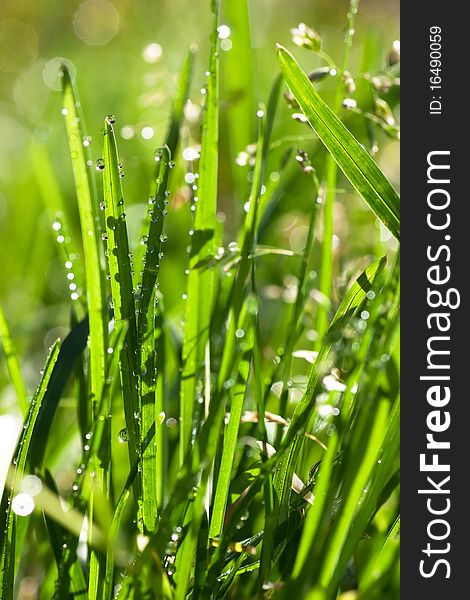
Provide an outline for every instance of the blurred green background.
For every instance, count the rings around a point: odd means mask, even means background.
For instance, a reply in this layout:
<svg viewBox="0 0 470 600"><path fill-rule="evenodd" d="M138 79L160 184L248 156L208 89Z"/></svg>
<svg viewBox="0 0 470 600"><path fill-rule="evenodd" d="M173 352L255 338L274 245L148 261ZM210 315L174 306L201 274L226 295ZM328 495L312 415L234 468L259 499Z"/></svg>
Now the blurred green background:
<svg viewBox="0 0 470 600"><path fill-rule="evenodd" d="M69 60L80 92L94 159L101 157L101 130L105 114L115 114L121 156L125 172L124 187L132 246L139 243L138 226L152 188L153 152L164 140L179 70L190 46L196 51L196 64L187 118L172 185L172 196L166 226L169 237L160 281L166 308L173 316L181 314L191 213L182 152L186 147L197 148L211 17L209 0L118 0L56 1L1 0L0 15L0 296L19 352L30 393L38 381L38 372L48 346L68 331L71 299L53 227L55 198L48 198L41 182L51 177L65 204L72 236L79 240L75 193L61 108L57 67L61 59ZM274 44L279 41L289 48L307 71L326 64L320 57L292 44L290 29L303 22L320 32L323 49L339 63L348 2L337 0L252 0L249 4L251 28L251 48L242 45L236 25L244 2L222 1L222 23L231 28L221 47L221 110L219 204L221 222L225 220L225 243L234 238L247 199L249 167L235 164L237 154L256 139L255 116L258 103L267 101L271 85L278 72ZM335 230L335 275L343 274L334 287L346 285L345 274L366 257L394 247L364 203L351 192L349 186L340 177ZM399 4L397 0L368 0L361 3L350 64L351 75L383 70L393 41L399 38ZM307 229L311 182L296 171L278 193L260 243L301 252ZM290 297L289 286L298 263L291 257L273 256L260 261L260 293L263 298L262 327L269 330L269 345L275 347L277 330L281 331ZM325 156L307 125L291 120L289 106L281 99L267 178L267 195L276 185L280 163L288 148L307 148L320 175ZM398 144L377 130L377 160L394 185L398 186ZM15 411L15 397L2 360L0 364L0 413ZM368 144L367 130L360 116L348 114L348 123L363 144ZM330 102L336 83L333 77L317 85L323 97ZM396 97L389 102L396 108L398 101Z"/></svg>

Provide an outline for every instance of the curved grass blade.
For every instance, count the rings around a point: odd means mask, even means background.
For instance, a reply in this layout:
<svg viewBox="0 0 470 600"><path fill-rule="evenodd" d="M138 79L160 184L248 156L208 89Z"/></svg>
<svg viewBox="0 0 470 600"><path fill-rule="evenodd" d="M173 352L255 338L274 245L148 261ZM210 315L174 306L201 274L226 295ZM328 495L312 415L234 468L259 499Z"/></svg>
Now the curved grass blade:
<svg viewBox="0 0 470 600"><path fill-rule="evenodd" d="M16 569L21 553L29 519L25 516L18 516L13 509L13 500L18 491L25 471L30 471L29 466L31 455L31 441L44 398L52 373L59 354L60 344L57 340L52 347L47 358L41 380L31 403L26 421L18 443L17 450L13 463L15 465L10 494L5 490L1 504L0 531L2 531L1 549L0 582L1 597L5 600L13 600L13 587Z"/></svg>
<svg viewBox="0 0 470 600"><path fill-rule="evenodd" d="M24 417L28 414L29 405L27 399L27 390L24 382L18 357L15 345L11 336L5 314L0 304L0 340L2 344L8 372L16 393L19 407Z"/></svg>
<svg viewBox="0 0 470 600"><path fill-rule="evenodd" d="M79 211L84 251L85 270L90 331L90 363L89 382L92 404L95 408L100 397L104 378L105 364L106 316L104 306L104 290L101 265L101 254L98 241L99 235L96 222L99 222L97 202L94 196L94 183L92 179L90 169L87 163L90 159L87 149L83 144L84 135L82 125L83 119L77 108L80 104L67 67L63 64L62 69L63 76L62 81L63 112L67 131Z"/></svg>
<svg viewBox="0 0 470 600"><path fill-rule="evenodd" d="M277 48L277 57L286 82L312 127L315 131L348 179L378 217L398 240L400 237L399 197L379 168L366 151L350 132L323 101L306 75L289 52L278 43Z"/></svg>
<svg viewBox="0 0 470 600"><path fill-rule="evenodd" d="M185 327L182 352L182 375L180 397L180 440L179 449L180 465L184 462L185 455L190 443L197 380L206 354L215 285L215 270L202 272L195 268L197 264L214 255L218 245L216 229L217 188L218 166L219 111L219 80L218 31L219 0L212 0L212 10L214 14L206 98L201 137L202 142L199 166L199 187L198 192L199 200L195 215L187 285L187 294L185 318Z"/></svg>
<svg viewBox="0 0 470 600"><path fill-rule="evenodd" d="M85 318L74 327L65 338L61 344L58 356L52 371L49 383L45 392L41 410L38 416L30 444L31 448L31 470L41 468L47 445L44 441L49 439L50 429L64 388L71 375L80 356L85 351L89 330L88 318Z"/></svg>

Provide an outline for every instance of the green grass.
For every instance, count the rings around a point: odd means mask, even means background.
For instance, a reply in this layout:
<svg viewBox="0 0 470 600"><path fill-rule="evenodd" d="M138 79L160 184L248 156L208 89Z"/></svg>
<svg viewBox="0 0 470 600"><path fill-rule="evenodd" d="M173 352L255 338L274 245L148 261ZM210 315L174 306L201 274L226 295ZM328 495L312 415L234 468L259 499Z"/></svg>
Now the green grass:
<svg viewBox="0 0 470 600"><path fill-rule="evenodd" d="M349 14L341 17L348 30L338 69L314 30L305 29L294 53L272 40L273 75L257 106L250 38L255 33L247 5L212 1L208 61L193 49L182 58L169 117L159 148L139 159L148 165L138 175L139 202L127 176L134 169L119 138L119 115L106 115L99 147L92 153L73 74L64 63L62 77L63 149L69 148L73 194L62 193L55 157L37 143L31 149L34 177L56 239L49 244L69 275L68 334L51 346L36 392L30 400L21 345L16 348L15 328L0 309L0 332L9 380L24 422L2 497L0 587L4 600L14 599L25 581L37 581L39 598L207 600L298 597L319 600L394 600L399 592L399 197L374 156L377 139L385 146L397 131L390 123L398 104L396 78L400 68L370 55L362 58L353 110L343 110L343 99L354 93L347 70L359 69L352 53L357 2L352 1ZM194 97L195 59L207 65L199 121L188 117L187 100ZM234 55L222 56L220 33L221 15L233 24ZM384 243L377 234L380 223L396 238ZM196 149L197 158L181 160L181 146ZM391 82L380 90L377 80ZM339 251L332 243L342 237Z"/></svg>

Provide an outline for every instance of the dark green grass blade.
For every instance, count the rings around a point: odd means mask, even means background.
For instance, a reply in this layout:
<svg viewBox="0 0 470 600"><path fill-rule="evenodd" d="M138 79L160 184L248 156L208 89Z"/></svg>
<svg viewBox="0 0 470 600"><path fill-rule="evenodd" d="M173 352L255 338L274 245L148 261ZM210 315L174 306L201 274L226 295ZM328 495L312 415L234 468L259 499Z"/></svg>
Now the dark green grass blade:
<svg viewBox="0 0 470 600"><path fill-rule="evenodd" d="M31 469L41 469L43 460L47 445L44 441L49 439L52 423L65 386L73 372L78 359L85 349L89 331L88 317L74 327L61 344L58 356L50 377L49 383L45 392L41 410L37 418L37 422L33 432L31 442Z"/></svg>
<svg viewBox="0 0 470 600"><path fill-rule="evenodd" d="M199 167L198 202L195 215L187 285L187 294L182 359L183 364L180 397L180 464L182 464L191 439L192 423L197 380L206 351L206 346L209 336L210 319L214 295L215 275L214 270L204 272L196 268L197 264L214 255L218 246L216 228L219 120L219 73L218 44L218 18L219 4L218 0L212 0L212 7L214 14L205 109L202 126L201 138L202 142Z"/></svg>
<svg viewBox="0 0 470 600"><path fill-rule="evenodd" d="M2 344L8 372L16 393L19 407L24 417L26 417L29 408L27 398L27 392L21 371L21 369L15 345L11 336L5 314L0 304L0 340Z"/></svg>
<svg viewBox="0 0 470 600"><path fill-rule="evenodd" d="M90 168L86 161L90 161L89 154L83 144L84 133L82 123L83 119L78 108L80 104L67 67L63 65L62 89L63 103L63 111L67 131L79 211L83 242L89 318L90 326L90 361L89 384L92 401L95 405L100 397L104 378L105 362L106 318L104 305L103 280L101 265L101 254L99 244L99 231L97 225L99 221L97 203L93 193L94 185Z"/></svg>
<svg viewBox="0 0 470 600"><path fill-rule="evenodd" d="M2 532L1 551L0 586L2 600L13 600L13 587L17 565L23 546L29 519L25 517L16 515L12 508L12 501L18 490L25 472L30 471L31 449L31 441L47 388L49 384L53 369L58 357L60 346L58 340L52 347L46 361L42 377L31 403L26 421L17 447L17 451L13 461L14 467L14 473L12 478L10 495L6 489L1 504L0 528Z"/></svg>
<svg viewBox="0 0 470 600"><path fill-rule="evenodd" d="M278 60L286 82L291 90L310 124L354 187L378 217L398 240L400 236L399 199L395 191L371 157L319 96L312 84L290 53L278 44Z"/></svg>
<svg viewBox="0 0 470 600"><path fill-rule="evenodd" d="M103 140L103 158L104 162L103 179L103 191L105 208L107 257L108 263L115 323L116 327L126 320L128 324L127 339L120 358L120 369L124 401L124 408L129 441L128 442L130 464L134 463L139 456L140 434L139 422L136 417L139 413L138 378L139 372L137 350L137 331L127 229L121 177L121 171L112 119L105 118L105 134Z"/></svg>

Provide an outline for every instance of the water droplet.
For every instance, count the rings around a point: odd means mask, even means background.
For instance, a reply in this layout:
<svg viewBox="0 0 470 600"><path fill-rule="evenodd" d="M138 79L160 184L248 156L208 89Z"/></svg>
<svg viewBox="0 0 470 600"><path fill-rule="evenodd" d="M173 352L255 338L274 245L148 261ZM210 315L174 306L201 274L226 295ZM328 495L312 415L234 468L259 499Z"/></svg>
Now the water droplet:
<svg viewBox="0 0 470 600"><path fill-rule="evenodd" d="M235 333L236 337L240 339L244 337L245 333L243 329L237 329Z"/></svg>
<svg viewBox="0 0 470 600"><path fill-rule="evenodd" d="M104 241L108 240L108 234L106 233L102 233L101 235L101 239Z"/></svg>
<svg viewBox="0 0 470 600"><path fill-rule="evenodd" d="M55 221L52 225L52 227L55 231L59 231L61 229L62 225L59 221Z"/></svg>
<svg viewBox="0 0 470 600"><path fill-rule="evenodd" d="M148 235L143 235L140 242L142 246L143 245L146 245L148 242Z"/></svg>
<svg viewBox="0 0 470 600"><path fill-rule="evenodd" d="M116 116L111 114L106 116L106 122L109 124L114 124L116 121Z"/></svg>
<svg viewBox="0 0 470 600"><path fill-rule="evenodd" d="M172 169L176 166L176 165L175 161L170 161L168 164L169 168Z"/></svg>
<svg viewBox="0 0 470 600"><path fill-rule="evenodd" d="M68 109L64 107L63 109L62 107L61 114L65 116L68 115Z"/></svg>
<svg viewBox="0 0 470 600"><path fill-rule="evenodd" d="M168 237L165 233L161 233L163 234L160 234L159 239L161 243L163 243L167 241Z"/></svg>
<svg viewBox="0 0 470 600"><path fill-rule="evenodd" d="M90 136L84 136L83 140L82 141L84 147L89 147L91 143L92 139Z"/></svg>
<svg viewBox="0 0 470 600"><path fill-rule="evenodd" d="M96 160L95 167L96 165L96 170L100 171L104 170L105 166L105 164L104 159L100 158Z"/></svg>
<svg viewBox="0 0 470 600"><path fill-rule="evenodd" d="M231 34L231 30L229 26L225 25L221 25L217 28L218 36L221 39L227 39Z"/></svg>
<svg viewBox="0 0 470 600"><path fill-rule="evenodd" d="M105 201L101 201L103 202L100 202L99 207L101 210L105 210L106 209L106 205Z"/></svg>

